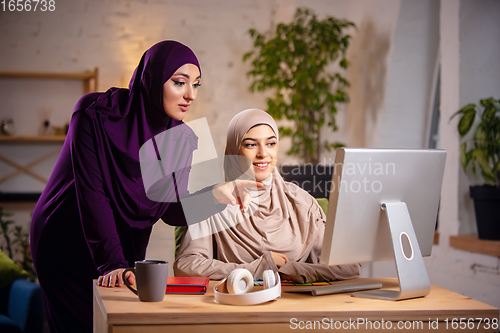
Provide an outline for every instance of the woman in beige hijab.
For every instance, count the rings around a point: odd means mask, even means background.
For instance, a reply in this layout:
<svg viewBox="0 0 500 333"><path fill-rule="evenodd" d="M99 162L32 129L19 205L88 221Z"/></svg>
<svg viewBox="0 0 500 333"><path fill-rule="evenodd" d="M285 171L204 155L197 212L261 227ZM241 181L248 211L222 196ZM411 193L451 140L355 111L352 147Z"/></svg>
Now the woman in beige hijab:
<svg viewBox="0 0 500 333"><path fill-rule="evenodd" d="M226 181L247 178L249 171L253 172L255 180L264 184L261 188L249 189L252 200L248 208L244 212L237 206L229 206L223 211L199 224L190 226L181 243L174 266L175 276L206 276L212 279L222 279L237 268L246 268L257 278L263 270L263 261L277 266L278 270L283 277L299 283L348 279L359 275L360 264L332 266L321 265L319 261L325 226L326 216L316 200L305 191L294 184L284 181L276 169L278 146L278 128L273 118L263 110L251 109L238 113L231 121L228 127L224 166ZM213 258L213 246L215 242L217 258Z"/></svg>

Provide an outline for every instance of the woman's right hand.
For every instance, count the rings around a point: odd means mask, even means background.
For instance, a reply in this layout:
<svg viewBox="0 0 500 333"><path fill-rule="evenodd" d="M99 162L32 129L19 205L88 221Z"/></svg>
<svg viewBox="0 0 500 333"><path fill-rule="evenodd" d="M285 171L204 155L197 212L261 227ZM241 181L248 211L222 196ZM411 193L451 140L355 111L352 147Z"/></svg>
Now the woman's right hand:
<svg viewBox="0 0 500 333"><path fill-rule="evenodd" d="M122 275L123 271L127 268L120 268L112 271L98 278L98 284L99 286L108 287L112 287L116 286L120 287L124 285L124 283ZM128 271L125 275L125 276L128 281L129 285L135 284L135 276L132 271Z"/></svg>
<svg viewBox="0 0 500 333"><path fill-rule="evenodd" d="M278 267L279 268L280 268L286 264L289 261L286 255L281 253L273 252L271 250L271 254L274 261Z"/></svg>
<svg viewBox="0 0 500 333"><path fill-rule="evenodd" d="M242 211L246 212L251 201L251 196L247 189L248 187L253 188L257 188L265 186L262 183L249 180L237 180L226 183L218 184L213 187L212 192L215 198L219 203L226 204L234 205L239 204Z"/></svg>

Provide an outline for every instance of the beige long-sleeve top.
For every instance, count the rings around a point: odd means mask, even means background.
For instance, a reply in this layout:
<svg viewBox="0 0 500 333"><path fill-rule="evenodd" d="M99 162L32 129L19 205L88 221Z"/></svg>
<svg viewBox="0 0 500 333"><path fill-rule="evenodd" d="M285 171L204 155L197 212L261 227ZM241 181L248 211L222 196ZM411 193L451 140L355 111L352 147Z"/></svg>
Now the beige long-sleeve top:
<svg viewBox="0 0 500 333"><path fill-rule="evenodd" d="M205 276L217 280L224 278L236 268L247 268L257 278L261 276L263 268L262 262L271 251L285 254L289 260L285 265L278 269L279 273L285 274L295 282L300 283L349 279L358 276L360 264L328 266L319 263L326 219L325 214L315 199L293 183L285 182L274 174L275 181L279 181L283 191L266 196L261 195L274 186L272 178L263 182L267 188L257 190L260 199L250 210L250 214L243 215L237 207L228 206L226 210L205 221L205 229L219 231L211 235L197 239L199 233L190 227L183 238L173 268L176 276ZM213 241L213 236L217 245L217 258L213 258Z"/></svg>

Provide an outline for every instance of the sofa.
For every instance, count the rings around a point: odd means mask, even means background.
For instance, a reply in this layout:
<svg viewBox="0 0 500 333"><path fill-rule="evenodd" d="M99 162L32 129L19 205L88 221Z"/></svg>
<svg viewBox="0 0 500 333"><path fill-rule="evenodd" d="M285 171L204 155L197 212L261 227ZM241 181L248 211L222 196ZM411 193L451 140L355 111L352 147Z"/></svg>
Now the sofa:
<svg viewBox="0 0 500 333"><path fill-rule="evenodd" d="M6 255L0 250L0 332L5 333L41 333L44 329L44 311L40 286L26 279L26 272L20 268Z"/></svg>

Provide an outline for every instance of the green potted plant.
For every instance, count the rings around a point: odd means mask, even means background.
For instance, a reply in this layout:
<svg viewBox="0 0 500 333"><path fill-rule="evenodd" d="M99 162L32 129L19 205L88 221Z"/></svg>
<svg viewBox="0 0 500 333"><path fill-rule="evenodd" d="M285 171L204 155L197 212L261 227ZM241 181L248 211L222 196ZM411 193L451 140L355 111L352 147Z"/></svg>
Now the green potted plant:
<svg viewBox="0 0 500 333"><path fill-rule="evenodd" d="M246 74L253 79L249 91L272 91L272 97L267 98L267 112L277 120L285 119L291 121L292 126L279 126L280 137L291 137L292 145L287 154L301 157L305 163L315 167L301 169L294 172L282 165L281 172L286 180L291 180L289 176L309 177L309 170L316 171L319 175L323 174L330 181L332 172L316 165L320 162L321 153L325 150L329 151L344 145L321 137L321 129L326 125L334 131L338 129L336 118L338 104L348 102L349 98L345 90L350 85L340 71L335 73L336 64L342 69L349 67L346 52L351 36L344 31L356 25L352 22L331 17L320 20L308 8L298 8L293 21L288 24L277 24L275 31L260 33L250 28L249 33L254 42L254 49L244 55L243 61L251 60L252 68Z"/></svg>
<svg viewBox="0 0 500 333"><path fill-rule="evenodd" d="M455 113L452 118L458 115L461 116L458 126L458 130L461 137L466 136L471 130L477 118L479 121L472 140L463 142L461 146L461 163L465 172L470 165L475 175L477 166L479 166L483 178L485 182L484 185L474 186L470 186L470 194L474 201L474 205L479 239L492 239L496 240L500 239L500 119L500 100L492 98L480 99L480 107L470 103Z"/></svg>
<svg viewBox="0 0 500 333"><path fill-rule="evenodd" d="M0 207L0 232L3 236L3 245L0 249L11 259L15 262L30 281L36 281L36 275L33 264L30 250L29 235L22 226L15 226L13 232L9 226L15 222L5 219L5 217L9 217L13 214L4 212L2 207ZM16 257L21 258L20 260L15 259L16 254L20 254ZM11 235L13 235L13 239L11 239Z"/></svg>

